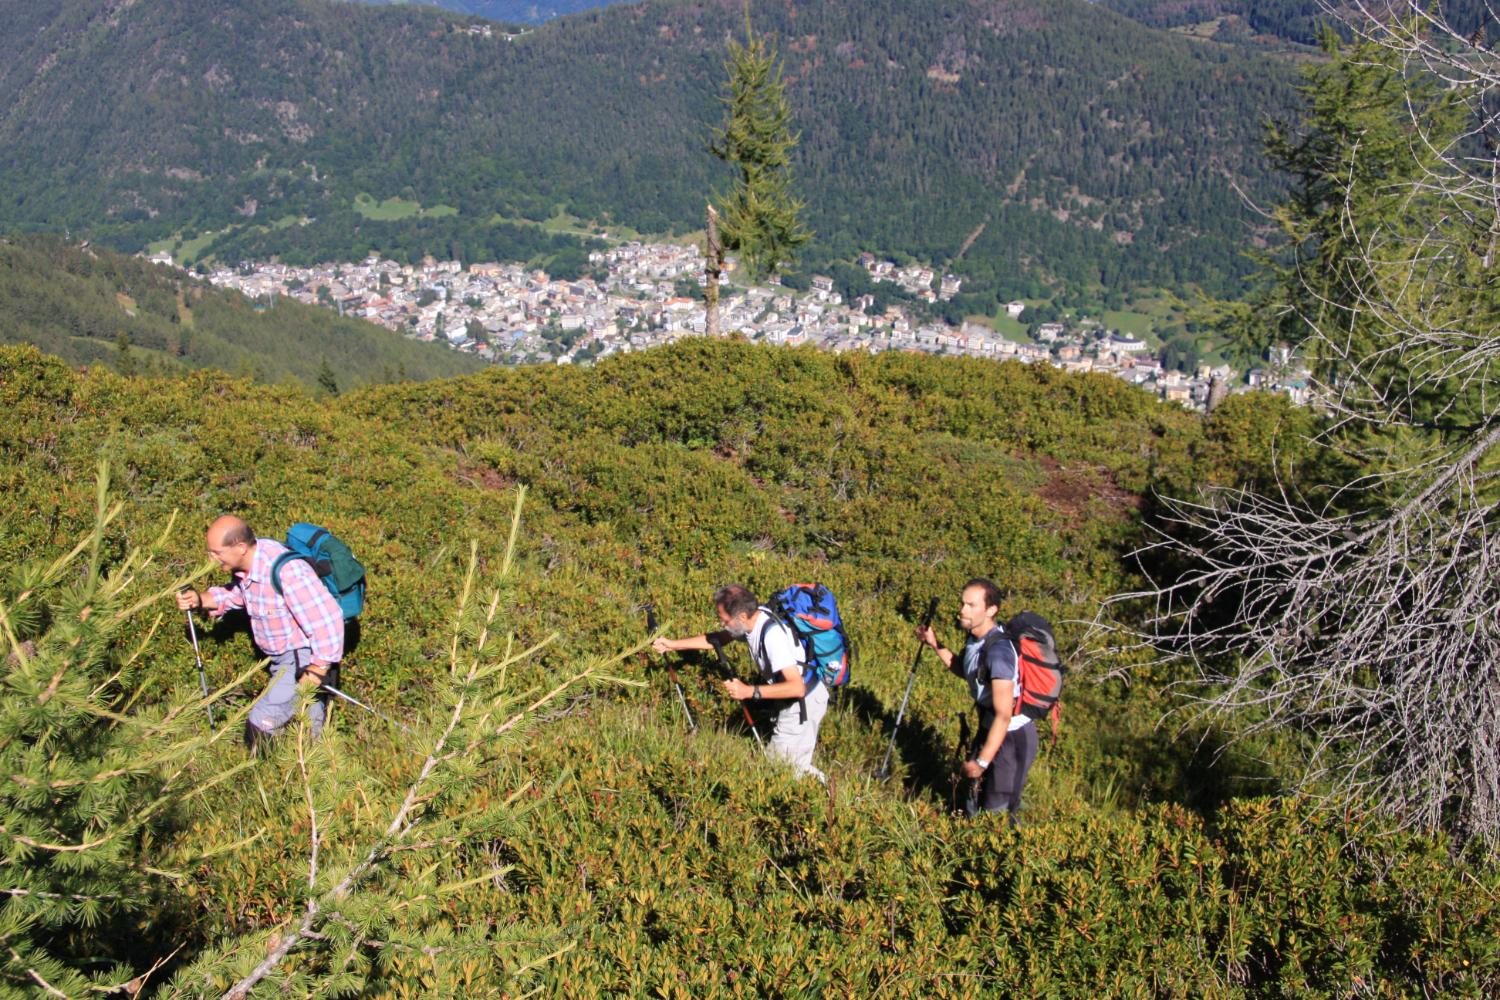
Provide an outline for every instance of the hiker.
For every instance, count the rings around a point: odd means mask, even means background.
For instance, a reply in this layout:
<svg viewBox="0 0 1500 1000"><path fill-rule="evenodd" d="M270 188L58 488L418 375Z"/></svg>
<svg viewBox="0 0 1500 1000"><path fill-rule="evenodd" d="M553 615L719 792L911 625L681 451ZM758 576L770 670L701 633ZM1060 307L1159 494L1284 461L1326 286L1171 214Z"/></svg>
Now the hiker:
<svg viewBox="0 0 1500 1000"><path fill-rule="evenodd" d="M1032 719L1013 710L1019 698L1017 650L1007 632L996 622L1001 596L998 586L988 579L974 578L963 587L958 621L969 636L960 655L940 644L931 625L917 628L917 638L933 649L948 668L968 683L980 717L971 757L960 766L963 776L981 782L977 807L989 812L1007 812L1013 826L1020 808L1023 788L1038 748L1037 733Z"/></svg>
<svg viewBox="0 0 1500 1000"><path fill-rule="evenodd" d="M206 533L207 552L234 578L231 586L178 592L177 603L180 610L204 610L217 620L230 610L243 609L249 616L254 642L262 654L269 657L270 684L249 711L245 741L252 750L288 723L296 710L298 689L336 682L337 666L344 652L345 620L337 602L306 560L288 559L280 569L281 595L277 594L271 576L272 567L287 548L279 541L257 537L247 523L238 517L223 515L213 522ZM326 693L311 702L307 713L315 739L321 732L326 715Z"/></svg>
<svg viewBox="0 0 1500 1000"><path fill-rule="evenodd" d="M658 653L695 650L708 651L731 638L744 639L750 648L751 660L761 668L760 682L750 685L734 677L724 680L725 691L737 701L771 705L777 709L775 728L766 752L792 765L799 773L827 781L823 772L811 764L819 728L828 704L828 690L814 675L810 688L804 677L806 657L802 646L787 624L781 621L744 586L733 584L722 587L712 597L723 631L678 639L656 638L651 646Z"/></svg>

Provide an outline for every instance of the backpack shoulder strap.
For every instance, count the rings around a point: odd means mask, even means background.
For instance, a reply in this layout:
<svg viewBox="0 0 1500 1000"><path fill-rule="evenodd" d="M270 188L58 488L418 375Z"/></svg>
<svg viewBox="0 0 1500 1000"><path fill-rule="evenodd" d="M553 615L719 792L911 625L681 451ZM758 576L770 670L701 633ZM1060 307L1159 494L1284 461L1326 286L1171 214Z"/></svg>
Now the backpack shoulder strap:
<svg viewBox="0 0 1500 1000"><path fill-rule="evenodd" d="M769 656L766 650L765 642L768 631L773 626L779 626L787 631L792 640L794 648L801 648L801 644L797 638L796 632L775 612L767 606L761 606L758 610L764 613L766 619L760 627L758 634L757 648L759 652L760 667L765 674L771 674Z"/></svg>
<svg viewBox="0 0 1500 1000"><path fill-rule="evenodd" d="M769 620L761 625L758 639L755 647L756 653L757 666L760 670L763 677L769 672L769 659L765 650L765 633L770 624Z"/></svg>
<svg viewBox="0 0 1500 1000"><path fill-rule="evenodd" d="M277 596L284 597L284 590L281 578L281 570L287 563L295 561L302 561L312 565L310 558L289 549L277 557L273 563L270 573L273 589Z"/></svg>
<svg viewBox="0 0 1500 1000"><path fill-rule="evenodd" d="M986 685L988 681L988 655L993 645L1003 641L1009 646L1014 660L1015 675L1013 679L1016 693L1019 694L1021 687L1021 654L1019 642L1002 624L997 623L995 628L981 640L980 661L979 665L984 674Z"/></svg>
<svg viewBox="0 0 1500 1000"><path fill-rule="evenodd" d="M761 661L759 665L762 677L775 679L775 673L771 668L765 645L767 632L773 625L778 626L787 631L795 649L802 649L802 644L799 640L796 632L773 611L768 607L762 606L759 610L765 613L767 620L761 627L759 635L758 646ZM808 691L820 681L817 669L806 657L805 649L802 676L805 687ZM807 720L807 713L804 693L804 697L796 699L800 712L800 721L805 724ZM809 670L813 676L808 676Z"/></svg>
<svg viewBox="0 0 1500 1000"><path fill-rule="evenodd" d="M997 623L995 628L981 640L982 650L987 653L993 644L1002 640L1008 642L1019 659L1019 645L1004 625Z"/></svg>

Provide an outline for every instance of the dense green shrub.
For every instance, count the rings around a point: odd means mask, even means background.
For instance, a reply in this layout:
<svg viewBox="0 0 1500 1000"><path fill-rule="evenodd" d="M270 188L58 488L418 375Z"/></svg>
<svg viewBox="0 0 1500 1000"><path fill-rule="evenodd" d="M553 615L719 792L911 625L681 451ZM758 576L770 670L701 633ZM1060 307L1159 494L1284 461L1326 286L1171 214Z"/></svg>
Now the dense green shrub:
<svg viewBox="0 0 1500 1000"><path fill-rule="evenodd" d="M689 736L656 659L634 655L606 670L647 686L576 689L542 711L524 740L452 762L457 783L431 805L432 850L391 852L366 886L385 907L354 905L286 957L282 980L294 991L382 996L481 995L864 995L1481 996L1497 987L1497 872L1474 859L1451 859L1443 840L1385 833L1373 819L1323 817L1298 799L1234 797L1279 789L1273 746L1259 764L1222 747L1222 734L1157 729L1167 694L1073 675L1059 743L1042 750L1022 831L950 818L950 761L964 692L926 658L896 747L897 781L872 783L914 653L910 622L931 594L951 602L969 574L994 573L1013 607L1032 606L1061 622L1066 653L1075 653L1081 619L1127 579L1119 556L1138 536L1138 492L1151 484L1255 475L1265 429L1297 414L1251 398L1208 423L1105 379L1006 365L906 356L848 357L695 341L578 370L491 371L457 381L369 388L330 404L208 372L148 381L68 368L29 349L0 349L0 481L7 497L0 560L11 563L63 552L95 523L97 460L110 460L125 504L100 541L106 566L183 512L139 584L151 593L205 572L201 531L220 510L240 511L265 535L303 518L329 524L370 566L369 608L344 686L416 730L416 737L343 706L311 759L330 887L417 774L452 692L452 624L470 538L479 542L473 589L502 592L497 636L537 653L508 667L509 690L539 692L646 639L640 603L651 599L669 632L708 626L711 587L738 578L763 591L798 578L819 577L840 593L856 633L855 683L825 723L819 754L833 787L799 782L759 760L704 662L685 660L680 675L703 732ZM322 894L308 891L309 797L292 743L191 799L141 851L164 874L126 919L175 928L171 941L130 941L136 972L183 946L162 973L182 992L222 989L280 941ZM191 700L197 685L190 646L160 601L124 622L110 643L147 685L135 711ZM246 636L223 627L201 636L210 683L228 686L252 665ZM246 762L222 739L194 759L202 782ZM502 573L518 486L530 494L511 573ZM253 682L222 696L225 711L246 707ZM467 832L466 817L504 816ZM202 859L168 869L158 857Z"/></svg>

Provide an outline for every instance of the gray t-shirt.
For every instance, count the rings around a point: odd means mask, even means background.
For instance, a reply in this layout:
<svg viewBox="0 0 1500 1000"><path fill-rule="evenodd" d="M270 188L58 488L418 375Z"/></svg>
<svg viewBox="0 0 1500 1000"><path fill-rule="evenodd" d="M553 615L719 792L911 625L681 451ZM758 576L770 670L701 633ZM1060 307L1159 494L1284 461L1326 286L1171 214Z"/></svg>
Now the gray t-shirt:
<svg viewBox="0 0 1500 1000"><path fill-rule="evenodd" d="M971 695L982 713L994 711L991 681L995 680L1012 682L1014 696L1019 696L1020 684L1017 672L1017 660L1015 646L997 625L994 630L980 638L970 637L963 650L964 677L969 686ZM1013 731L1031 722L1028 717L1015 713L1010 720L1008 731Z"/></svg>

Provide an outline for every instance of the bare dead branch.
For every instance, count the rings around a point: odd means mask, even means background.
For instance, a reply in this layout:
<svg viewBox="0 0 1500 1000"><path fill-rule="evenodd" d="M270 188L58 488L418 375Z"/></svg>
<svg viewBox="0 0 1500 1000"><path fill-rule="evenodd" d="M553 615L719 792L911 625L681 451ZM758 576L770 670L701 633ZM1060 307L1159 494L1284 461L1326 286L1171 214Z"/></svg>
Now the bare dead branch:
<svg viewBox="0 0 1500 1000"><path fill-rule="evenodd" d="M1310 256L1294 265L1303 293L1284 315L1300 322L1310 354L1326 360L1311 389L1324 420L1317 443L1342 449L1372 471L1351 482L1297 486L1278 482L1270 490L1213 489L1191 499L1166 499L1151 541L1137 552L1143 586L1112 598L1096 621L1117 651L1182 663L1184 712L1233 718L1241 733L1293 732L1306 748L1302 790L1338 803L1376 804L1405 825L1449 829L1500 850L1500 393L1500 147L1500 54L1448 26L1426 0L1343 0L1323 6L1357 38L1380 45L1406 73L1440 80L1461 103L1466 122L1458 135L1440 131L1408 92L1405 132L1415 170L1374 190L1386 211L1335 203L1333 230L1346 252L1330 286L1326 262Z"/></svg>

